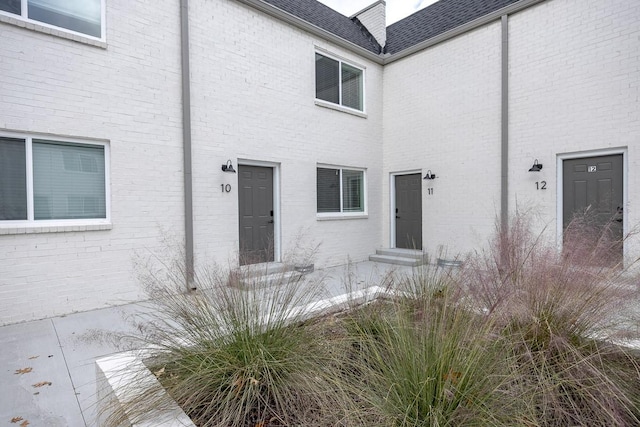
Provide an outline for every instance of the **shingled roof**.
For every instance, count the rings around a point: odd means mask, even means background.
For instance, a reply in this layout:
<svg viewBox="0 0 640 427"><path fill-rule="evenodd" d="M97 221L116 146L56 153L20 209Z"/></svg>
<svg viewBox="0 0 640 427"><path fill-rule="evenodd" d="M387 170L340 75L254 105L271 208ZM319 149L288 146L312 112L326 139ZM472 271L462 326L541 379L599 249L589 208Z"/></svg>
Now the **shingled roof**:
<svg viewBox="0 0 640 427"><path fill-rule="evenodd" d="M441 0L387 27L387 42L384 49L385 53L394 54L429 39L514 3L520 0Z"/></svg>
<svg viewBox="0 0 640 427"><path fill-rule="evenodd" d="M361 25L357 19L351 19L315 0L263 0L264 2L304 20L335 35L376 54L381 53L382 48L371 34Z"/></svg>
<svg viewBox="0 0 640 427"><path fill-rule="evenodd" d="M387 27L387 33L386 46L381 47L370 33L362 26L358 20L349 18L315 0L262 0L262 1L365 49L375 54L383 53L394 54L493 12L514 3L520 0L441 0Z"/></svg>

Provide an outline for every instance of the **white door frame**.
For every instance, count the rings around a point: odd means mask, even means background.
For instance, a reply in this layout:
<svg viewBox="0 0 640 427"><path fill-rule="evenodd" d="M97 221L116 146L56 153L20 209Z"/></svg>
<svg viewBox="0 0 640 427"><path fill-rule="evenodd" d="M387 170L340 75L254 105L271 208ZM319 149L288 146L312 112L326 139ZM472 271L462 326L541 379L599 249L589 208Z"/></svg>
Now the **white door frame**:
<svg viewBox="0 0 640 427"><path fill-rule="evenodd" d="M280 163L271 162L238 158L238 165L254 166L272 168L273 170L273 198L274 220L274 249L274 262L281 262L281 214L280 203L281 199L280 172Z"/></svg>
<svg viewBox="0 0 640 427"><path fill-rule="evenodd" d="M422 169L413 169L413 170L394 172L390 172L389 177L390 200L389 209L389 222L390 237L389 248L396 248L396 232L395 209L396 203L395 180L396 176L399 176L413 174L420 174L422 178ZM423 218L424 216L424 208L423 210ZM421 227L423 232L424 227ZM422 195L422 188L421 190L421 197ZM424 235L423 238L424 243Z"/></svg>
<svg viewBox="0 0 640 427"><path fill-rule="evenodd" d="M628 231L628 213L628 151L627 147L618 147L616 148L601 149L557 154L556 166L557 178L557 185L556 189L557 193L556 232L556 240L558 249L562 251L563 239L563 206L564 202L563 197L563 161L575 159L601 156L622 154L623 158L623 174L622 178L623 192L623 204L624 208L623 221L623 237ZM623 257L626 258L627 254L627 247L626 242L623 242Z"/></svg>

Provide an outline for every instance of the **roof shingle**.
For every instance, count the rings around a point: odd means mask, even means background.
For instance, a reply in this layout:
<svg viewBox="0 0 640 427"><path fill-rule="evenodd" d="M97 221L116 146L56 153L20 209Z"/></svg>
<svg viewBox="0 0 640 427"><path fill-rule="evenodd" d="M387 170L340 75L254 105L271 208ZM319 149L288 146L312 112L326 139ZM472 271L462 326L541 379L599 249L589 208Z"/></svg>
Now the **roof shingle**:
<svg viewBox="0 0 640 427"><path fill-rule="evenodd" d="M394 54L429 39L507 6L520 0L441 0L387 27L387 42L384 49L385 53Z"/></svg>
<svg viewBox="0 0 640 427"><path fill-rule="evenodd" d="M375 39L357 19L351 19L345 16L316 0L262 0L262 1L346 40L375 54L383 53L394 54L486 15L516 2L520 0L441 0L387 27L386 47L381 47Z"/></svg>
<svg viewBox="0 0 640 427"><path fill-rule="evenodd" d="M376 54L380 53L382 49L373 36L355 19L353 20L345 16L323 4L315 0L263 0L264 2L304 20L335 35L353 43Z"/></svg>

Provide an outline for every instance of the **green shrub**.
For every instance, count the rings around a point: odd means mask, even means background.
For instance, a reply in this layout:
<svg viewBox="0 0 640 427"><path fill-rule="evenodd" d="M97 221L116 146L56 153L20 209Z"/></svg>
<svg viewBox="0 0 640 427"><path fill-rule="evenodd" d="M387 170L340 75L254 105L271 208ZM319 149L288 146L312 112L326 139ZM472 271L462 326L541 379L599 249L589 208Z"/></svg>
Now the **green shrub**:
<svg viewBox="0 0 640 427"><path fill-rule="evenodd" d="M304 322L298 308L318 298L319 286L296 276L289 277L283 273L280 280L267 286L258 279L245 279L240 272L229 276L221 270L212 270L196 275L197 293L180 292L181 284L167 285L165 281L149 280L147 286L154 308L139 337L153 355L148 362L167 391L198 426L293 425L336 425L344 416L340 409L345 406L335 385L331 362L326 347ZM151 390L126 405L132 420L144 420L149 409L162 404L158 392ZM242 289L229 285L230 277L233 285L243 279ZM123 413L113 416L114 425L124 417Z"/></svg>
<svg viewBox="0 0 640 427"><path fill-rule="evenodd" d="M480 425L499 424L500 412L499 405L491 403L502 380L499 371L501 361L498 341L493 338L490 325L485 319L464 307L456 297L458 293L450 287L439 287L440 281L430 282L435 276L423 269L421 277L413 277L399 287L421 292L405 293L405 297L376 310L366 310L364 314L354 313L350 318L352 325L351 329L360 350L353 371L359 375L354 380L360 387L360 393L380 416L380 425L411 426ZM418 286L421 279L426 281Z"/></svg>

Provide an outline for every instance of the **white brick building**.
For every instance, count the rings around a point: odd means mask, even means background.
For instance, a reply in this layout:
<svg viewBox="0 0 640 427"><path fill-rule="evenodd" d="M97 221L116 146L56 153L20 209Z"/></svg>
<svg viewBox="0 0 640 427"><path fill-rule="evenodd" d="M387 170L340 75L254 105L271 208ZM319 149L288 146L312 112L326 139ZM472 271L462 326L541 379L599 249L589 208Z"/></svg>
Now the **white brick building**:
<svg viewBox="0 0 640 427"><path fill-rule="evenodd" d="M167 240L186 251L196 268L209 263L236 263L240 244L247 245L250 261L283 260L303 235L305 244L320 244L316 267L366 259L375 249L414 245L432 254L442 247L450 256L478 248L494 230L495 219L518 208L534 209L539 226L561 242L568 180L573 178L562 167L581 168L577 157L610 174L596 181L597 193L613 187L610 208L623 208L624 233L640 224L634 203L640 181L634 167L639 163L640 107L640 3L628 0L494 0L480 3L469 0L443 0L385 29L384 2L378 1L349 19L311 0L170 0L158 2L115 0L87 1L96 7L70 11L58 0L0 0L0 325L134 301L144 297L136 278L133 257L165 252ZM404 223L395 210L419 203L418 219ZM628 260L640 255L636 239L624 243ZM527 172L536 158L543 168L540 172ZM222 172L228 160L238 173ZM396 185L414 186L405 194ZM430 171L437 179L423 179Z"/></svg>

